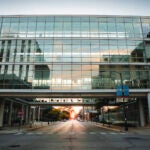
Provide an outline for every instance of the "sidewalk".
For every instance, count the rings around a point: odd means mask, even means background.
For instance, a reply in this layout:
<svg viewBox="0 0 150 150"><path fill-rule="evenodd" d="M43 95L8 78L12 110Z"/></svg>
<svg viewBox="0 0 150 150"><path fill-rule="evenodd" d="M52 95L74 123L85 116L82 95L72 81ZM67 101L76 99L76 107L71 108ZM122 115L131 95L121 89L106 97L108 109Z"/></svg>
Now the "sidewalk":
<svg viewBox="0 0 150 150"><path fill-rule="evenodd" d="M130 128L129 126L129 132L137 134L146 135L150 135L150 126L146 126L144 127L140 127Z"/></svg>
<svg viewBox="0 0 150 150"><path fill-rule="evenodd" d="M126 131L125 132L124 127L117 126L113 125L104 124L95 122L92 122L97 126L98 126L102 128L104 128L115 131L122 132L132 133L137 134L146 135L150 135L150 124L149 126L141 127L128 127L128 131Z"/></svg>
<svg viewBox="0 0 150 150"><path fill-rule="evenodd" d="M15 133L22 132L29 130L32 130L46 126L48 126L48 123L46 122L35 122L34 124L30 125L19 126L11 127L2 127L0 130L0 134L11 134ZM52 124L51 122L50 125Z"/></svg>

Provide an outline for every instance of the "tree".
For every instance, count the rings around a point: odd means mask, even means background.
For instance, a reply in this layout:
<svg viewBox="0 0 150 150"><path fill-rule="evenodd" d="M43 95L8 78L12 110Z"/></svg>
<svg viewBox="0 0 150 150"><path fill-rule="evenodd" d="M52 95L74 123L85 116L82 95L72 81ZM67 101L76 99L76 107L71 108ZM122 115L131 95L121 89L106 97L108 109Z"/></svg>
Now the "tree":
<svg viewBox="0 0 150 150"><path fill-rule="evenodd" d="M54 121L60 120L59 119L60 113L61 113L59 109L54 109L56 108L52 109L53 110L49 111L48 116L49 116L49 120Z"/></svg>
<svg viewBox="0 0 150 150"><path fill-rule="evenodd" d="M68 119L69 119L69 112L65 111L62 111L60 114L60 118L61 120Z"/></svg>

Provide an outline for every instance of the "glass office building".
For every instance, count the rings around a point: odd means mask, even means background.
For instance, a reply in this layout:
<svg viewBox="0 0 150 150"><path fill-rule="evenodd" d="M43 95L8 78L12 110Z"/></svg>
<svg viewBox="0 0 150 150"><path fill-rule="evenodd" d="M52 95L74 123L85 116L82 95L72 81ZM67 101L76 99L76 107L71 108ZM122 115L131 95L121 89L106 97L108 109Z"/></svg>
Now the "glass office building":
<svg viewBox="0 0 150 150"><path fill-rule="evenodd" d="M0 89L48 89L52 91L55 90L84 90L82 91L98 89L115 89L117 83L122 83L118 72L122 74L123 83L134 89L145 89L150 88L149 79L150 46L150 17L115 16L1 16L0 21Z"/></svg>
<svg viewBox="0 0 150 150"><path fill-rule="evenodd" d="M117 102L116 93L116 85L121 84L128 85L130 93L129 99L139 100L141 104L137 110L132 105L132 110L136 110L136 121L140 115L141 116L142 124L146 120L150 120L150 111L148 112L150 105L150 17L142 16L99 16L93 15L89 16L75 15L55 15L39 15L35 16L29 15L23 16L0 16L0 95L8 92L11 96L10 92L13 91L17 92L21 90L24 91L37 91L37 98L38 96L38 92L50 91L49 96L44 96L50 98L52 93L56 97L78 97L83 94L85 99L86 97L91 98L97 97L103 101L109 96L109 100L115 99ZM61 95L57 95L57 91L63 94ZM96 92L92 95L88 95L93 92ZM76 96L76 91L80 94ZM139 109L141 114L137 114ZM28 94L24 95L25 98ZM97 92L99 95L96 96Z"/></svg>

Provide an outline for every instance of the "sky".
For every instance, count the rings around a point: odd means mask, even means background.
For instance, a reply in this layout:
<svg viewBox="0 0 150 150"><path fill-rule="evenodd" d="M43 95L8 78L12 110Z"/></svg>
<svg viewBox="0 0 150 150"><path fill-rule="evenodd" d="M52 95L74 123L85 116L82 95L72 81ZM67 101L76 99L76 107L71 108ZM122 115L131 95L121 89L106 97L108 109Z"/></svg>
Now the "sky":
<svg viewBox="0 0 150 150"><path fill-rule="evenodd" d="M62 15L66 14L73 15L124 15L145 16L150 16L150 0L0 0L0 15L22 15L31 14L29 15L36 14L58 14Z"/></svg>

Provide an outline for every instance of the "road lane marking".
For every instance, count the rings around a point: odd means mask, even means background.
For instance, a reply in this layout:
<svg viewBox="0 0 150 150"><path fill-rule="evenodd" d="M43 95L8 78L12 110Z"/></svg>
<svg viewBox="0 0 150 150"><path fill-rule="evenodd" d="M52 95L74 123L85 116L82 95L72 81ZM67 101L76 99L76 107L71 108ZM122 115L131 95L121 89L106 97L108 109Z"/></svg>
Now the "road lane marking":
<svg viewBox="0 0 150 150"><path fill-rule="evenodd" d="M15 135L22 135L24 133L22 132L19 132L15 133Z"/></svg>
<svg viewBox="0 0 150 150"><path fill-rule="evenodd" d="M98 134L105 135L125 135L128 133L120 132L81 132L83 131L79 132L73 132L75 131L71 132L67 132L69 133L63 132L56 133L52 132L24 132L26 133L22 132L18 132L13 135L24 135L22 134L27 135L67 135L65 134L70 135L80 135L87 134L94 135Z"/></svg>
<svg viewBox="0 0 150 150"><path fill-rule="evenodd" d="M115 132L110 132L109 134L114 135L119 134Z"/></svg>
<svg viewBox="0 0 150 150"><path fill-rule="evenodd" d="M31 132L29 132L25 134L29 135L33 135L35 133Z"/></svg>
<svg viewBox="0 0 150 150"><path fill-rule="evenodd" d="M108 134L105 132L100 132L100 134L104 135Z"/></svg>
<svg viewBox="0 0 150 150"><path fill-rule="evenodd" d="M46 134L47 133L37 132L35 133L38 135Z"/></svg>

